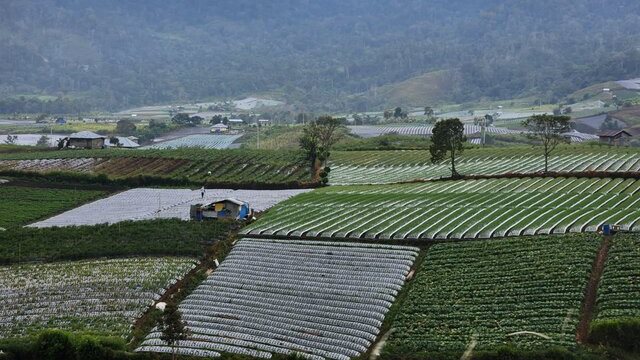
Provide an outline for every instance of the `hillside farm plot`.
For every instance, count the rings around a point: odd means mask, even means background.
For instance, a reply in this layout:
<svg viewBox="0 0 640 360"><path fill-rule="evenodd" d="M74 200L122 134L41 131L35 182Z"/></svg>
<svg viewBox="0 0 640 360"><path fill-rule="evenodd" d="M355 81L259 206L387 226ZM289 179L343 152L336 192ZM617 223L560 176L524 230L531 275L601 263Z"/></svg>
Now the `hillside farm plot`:
<svg viewBox="0 0 640 360"><path fill-rule="evenodd" d="M0 171L10 172L14 171L43 173L58 172L66 172L88 174L103 174L115 179L132 178L151 176L183 181L238 184L239 183L266 184L299 183L310 182L309 171L300 152L294 151L220 150L189 148L181 148L172 150L156 150L150 149L143 151L124 149L81 150L69 151L17 152L0 154Z"/></svg>
<svg viewBox="0 0 640 360"><path fill-rule="evenodd" d="M389 134L393 134L419 136L432 136L433 125L381 125L377 126L363 125L361 126L348 126L348 129L353 133L364 138L373 137ZM486 132L490 134L518 134L523 132L504 128L490 126L486 128ZM464 124L464 133L467 135L481 132L481 127L476 125Z"/></svg>
<svg viewBox="0 0 640 360"><path fill-rule="evenodd" d="M511 344L518 347L543 349L553 345L570 347L574 345L580 310L592 264L601 240L598 236L571 236L522 239L503 239L437 244L428 249L427 254L394 321L394 330L383 351L397 355L403 353L414 355L421 352L457 351L461 354L473 340L477 341L476 351L502 345ZM549 339L530 334L514 334L523 331L541 333Z"/></svg>
<svg viewBox="0 0 640 360"><path fill-rule="evenodd" d="M450 164L446 162L439 164L431 164L428 151L410 150L408 151L362 151L336 152L332 159L330 177L330 183L335 185L356 184L381 184L408 181L419 179L434 179L451 176ZM466 175L481 175L524 174L540 172L543 168L542 157L516 151L511 153L504 151L492 151L486 154L470 151L468 155L462 156L456 165L457 172ZM628 153L608 152L591 152L568 154L560 154L549 157L549 171L566 173L579 172L640 172L640 153L634 151Z"/></svg>
<svg viewBox="0 0 640 360"><path fill-rule="evenodd" d="M288 198L310 190L242 190L220 189L207 189L203 200L200 190L180 189L160 189L139 188L130 190L84 205L48 219L29 225L35 227L91 225L163 218L176 218L188 221L190 205L200 203L207 203L226 198L235 198L249 202L251 207L256 211L263 211Z"/></svg>
<svg viewBox="0 0 640 360"><path fill-rule="evenodd" d="M364 245L324 242L304 242L243 239L237 243L218 269L178 306L192 335L189 340L180 342L178 350L179 354L198 354L204 356L217 356L222 352L241 354L270 359L271 354L298 354L307 358L347 360L365 352L376 338L385 315L401 288L418 254L418 248L386 245ZM170 350L154 330L136 351L165 352Z"/></svg>
<svg viewBox="0 0 640 360"><path fill-rule="evenodd" d="M597 308L597 319L601 320L605 320L628 317L640 317L640 236L623 235L618 235L613 238L613 243L609 251L607 260L599 287L598 291Z"/></svg>
<svg viewBox="0 0 640 360"><path fill-rule="evenodd" d="M29 222L60 212L104 195L106 193L101 191L55 189L22 187L7 185L2 185L0 188L0 228L8 228L23 225Z"/></svg>
<svg viewBox="0 0 640 360"><path fill-rule="evenodd" d="M6 266L0 268L0 289L3 305L0 311L0 338L9 338L32 334L47 328L58 328L73 331L89 331L105 335L126 336L134 320L138 317L172 284L195 266L194 260L187 258L130 258L126 259L99 260Z"/></svg>
<svg viewBox="0 0 640 360"><path fill-rule="evenodd" d="M257 237L280 236L312 238L395 239L404 240L485 238L575 232L594 232L604 223L618 224L625 230L640 231L640 181L631 179L565 178L526 178L522 179L492 179L430 182L413 184L368 186L335 186L300 195L278 205L254 223L243 229L242 233Z"/></svg>
<svg viewBox="0 0 640 360"><path fill-rule="evenodd" d="M241 137L241 135L218 135L203 134L199 135L190 135L176 139L147 146L140 148L141 150L148 149L174 149L186 147L187 148L221 149L227 149L235 141Z"/></svg>

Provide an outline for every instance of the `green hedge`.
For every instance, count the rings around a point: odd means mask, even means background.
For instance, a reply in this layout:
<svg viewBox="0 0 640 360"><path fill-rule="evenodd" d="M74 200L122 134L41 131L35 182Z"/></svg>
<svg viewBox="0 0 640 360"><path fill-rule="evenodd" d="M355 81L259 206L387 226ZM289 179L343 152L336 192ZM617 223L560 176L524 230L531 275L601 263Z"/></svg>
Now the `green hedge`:
<svg viewBox="0 0 640 360"><path fill-rule="evenodd" d="M640 352L640 318L623 318L612 320L599 320L592 322L589 337L589 342L595 344L618 348L634 352Z"/></svg>
<svg viewBox="0 0 640 360"><path fill-rule="evenodd" d="M0 232L0 265L6 265L20 262L74 260L103 257L138 256L189 256L202 257L206 247L227 236L234 222L228 221L188 222L175 219L126 222L110 225L106 225L40 228L15 228Z"/></svg>

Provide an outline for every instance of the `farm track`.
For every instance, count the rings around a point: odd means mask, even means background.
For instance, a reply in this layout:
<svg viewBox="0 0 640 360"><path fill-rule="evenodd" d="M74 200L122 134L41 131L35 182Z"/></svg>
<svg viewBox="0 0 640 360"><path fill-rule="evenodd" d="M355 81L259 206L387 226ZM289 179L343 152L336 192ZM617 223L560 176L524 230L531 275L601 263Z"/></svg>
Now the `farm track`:
<svg viewBox="0 0 640 360"><path fill-rule="evenodd" d="M583 302L580 313L580 321L578 325L576 336L576 341L579 343L585 343L588 338L591 322L594 317L594 313L596 306L598 288L600 283L611 244L611 236L607 236L603 240L594 262L589 281L587 285Z"/></svg>

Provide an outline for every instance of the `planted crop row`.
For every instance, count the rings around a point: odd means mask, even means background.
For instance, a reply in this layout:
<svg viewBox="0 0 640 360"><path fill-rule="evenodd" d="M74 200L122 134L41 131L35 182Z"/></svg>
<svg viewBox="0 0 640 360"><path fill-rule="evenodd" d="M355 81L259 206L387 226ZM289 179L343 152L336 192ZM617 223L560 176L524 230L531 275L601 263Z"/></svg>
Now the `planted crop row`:
<svg viewBox="0 0 640 360"><path fill-rule="evenodd" d="M592 264L600 242L600 237L575 236L570 237L545 237L525 239L501 239L460 243L437 244L431 247L393 323L394 330L383 351L396 357L400 354L414 355L423 352L455 351L461 354L474 341L476 351L509 344L519 347L544 349L554 345L574 346L580 309Z"/></svg>
<svg viewBox="0 0 640 360"><path fill-rule="evenodd" d="M227 149L235 141L243 135L214 135L200 134L198 135L190 135L175 139L143 147L141 150L150 149L175 149L185 147L191 148L194 147L208 149Z"/></svg>
<svg viewBox="0 0 640 360"><path fill-rule="evenodd" d="M400 290L417 255L418 248L386 245L364 245L322 242L312 243L304 242L243 239L237 243L219 267L178 306L191 334L190 338L179 343L178 350L181 354L197 353L215 357L223 352L269 358L274 354L297 354L306 358L346 360L363 354L375 340L385 315ZM147 352L167 352L168 348L155 328L137 350Z"/></svg>
<svg viewBox="0 0 640 360"><path fill-rule="evenodd" d="M597 320L610 320L619 318L632 317L640 318L640 236L634 235L630 235L624 236L618 235L612 239L613 243L609 251L607 260L599 287L598 291L597 308Z"/></svg>
<svg viewBox="0 0 640 360"><path fill-rule="evenodd" d="M246 234L265 236L329 237L371 239L459 239L595 231L604 223L619 224L626 230L640 230L640 181L631 179L549 178L528 178L524 179L491 179L435 182L416 184L373 186L345 186L325 188L297 196L280 204L255 223L241 230Z"/></svg>
<svg viewBox="0 0 640 360"><path fill-rule="evenodd" d="M376 156L368 156L369 152L340 153L334 158L330 178L331 184L378 184L408 181L419 179L431 179L450 176L450 164L446 162L439 164L430 164L428 153L421 151L395 151L386 153L390 156L386 159L382 159ZM549 171L556 172L640 172L640 153L619 154L620 153L589 153L551 156L549 164ZM543 160L541 156L527 155L509 155L489 156L477 155L463 156L456 166L458 172L467 175L488 175L536 173L543 169Z"/></svg>
<svg viewBox="0 0 640 360"><path fill-rule="evenodd" d="M0 338L9 338L32 334L43 329L56 328L77 331L86 331L106 335L127 336L133 321L137 318L172 284L195 266L194 260L186 258L130 258L122 259L67 262L44 264L20 265L0 267L0 291L4 303L0 311Z"/></svg>
<svg viewBox="0 0 640 360"><path fill-rule="evenodd" d="M16 227L27 223L56 213L73 207L104 195L105 193L101 191L92 191L20 187L5 185L0 186L0 228L5 228Z"/></svg>
<svg viewBox="0 0 640 360"><path fill-rule="evenodd" d="M34 152L22 152L7 154L0 161L0 171L18 171L44 173L58 171L87 174L103 174L115 179L133 178L139 176L155 176L170 179L176 179L194 182L223 183L261 183L272 184L292 182L308 182L310 178L308 168L303 163L297 153L286 154L276 151L227 150L177 149L173 150L93 150Z"/></svg>
<svg viewBox="0 0 640 360"><path fill-rule="evenodd" d="M364 137L370 137L388 134L410 135L417 136L431 136L433 131L434 126L430 125L404 125L390 125L374 126L365 125L361 126L348 126L349 130L356 135ZM490 126L486 128L486 132L490 134L518 134L523 132L504 128ZM464 124L464 134L468 135L482 132L481 126L476 125Z"/></svg>

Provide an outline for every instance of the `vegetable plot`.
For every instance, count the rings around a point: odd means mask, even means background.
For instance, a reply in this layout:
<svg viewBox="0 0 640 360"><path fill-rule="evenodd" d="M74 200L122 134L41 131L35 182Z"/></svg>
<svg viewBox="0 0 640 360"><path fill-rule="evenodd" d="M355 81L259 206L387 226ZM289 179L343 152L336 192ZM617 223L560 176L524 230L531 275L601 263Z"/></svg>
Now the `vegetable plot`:
<svg viewBox="0 0 640 360"><path fill-rule="evenodd" d="M191 334L188 340L179 342L178 353L186 355L217 356L224 352L269 358L274 354L298 354L306 358L348 360L365 352L376 338L385 315L402 286L418 252L417 248L386 245L364 245L324 242L305 242L243 239L237 243L218 269L178 306ZM153 331L136 351L166 352L170 350L161 339L158 331Z"/></svg>
<svg viewBox="0 0 640 360"><path fill-rule="evenodd" d="M187 258L129 258L123 259L65 262L44 264L20 265L0 267L0 291L3 305L0 311L0 338L9 338L32 334L42 329L57 328L73 331L88 331L105 335L126 336L134 320L138 317L172 284L195 266L194 260Z"/></svg>
<svg viewBox="0 0 640 360"><path fill-rule="evenodd" d="M24 187L19 187L7 185L0 186L0 228L6 228L20 226L32 221L54 214L82 203L100 197L106 193L101 191L77 190L55 189Z"/></svg>
<svg viewBox="0 0 640 360"><path fill-rule="evenodd" d="M45 173L58 171L87 174L104 174L114 179L121 179L151 176L183 182L188 181L201 183L258 184L307 183L311 181L308 168L301 153L296 151L234 150L219 150L192 148L180 148L171 150L149 149L144 151L125 149L110 149L36 152L20 152L0 154L0 171L16 171Z"/></svg>
<svg viewBox="0 0 640 360"><path fill-rule="evenodd" d="M613 243L609 251L607 260L599 287L598 291L597 308L597 320L607 320L628 317L640 317L640 236L632 235L618 235L613 238Z"/></svg>
<svg viewBox="0 0 640 360"><path fill-rule="evenodd" d="M425 352L455 351L461 354L473 340L477 341L476 349L480 350L508 344L519 347L543 349L553 345L566 346L574 345L581 304L593 261L601 239L595 236L573 236L569 237L542 237L527 239L507 239L438 244L430 248L422 265L394 322L394 330L383 351L395 356ZM518 334L523 331L538 333L542 335L528 333Z"/></svg>
<svg viewBox="0 0 640 360"><path fill-rule="evenodd" d="M595 231L604 223L619 224L624 230L640 231L640 181L632 179L562 178L527 178L523 179L492 179L431 182L427 183L377 186L344 186L324 188L300 195L280 204L256 222L241 230L245 234L256 236L272 236L325 237L367 239L461 239Z"/></svg>
<svg viewBox="0 0 640 360"><path fill-rule="evenodd" d="M150 149L174 149L186 147L192 147L208 149L227 149L235 141L243 135L189 135L183 137L140 148L141 150Z"/></svg>
<svg viewBox="0 0 640 360"><path fill-rule="evenodd" d="M242 190L220 189L207 189L203 199L199 190L179 189L162 189L136 188L79 207L48 219L29 225L33 227L44 227L61 226L109 224L125 221L134 221L167 218L189 219L189 211L191 204L211 202L225 198L236 198L243 201L248 201L255 211L263 211L285 199L311 190Z"/></svg>
<svg viewBox="0 0 640 360"><path fill-rule="evenodd" d="M415 180L420 179L433 179L450 176L449 164L430 164L428 152L422 151L381 151L374 153L367 151L337 153L332 160L330 179L331 184L381 184ZM640 154L635 152L627 154L613 153L588 153L562 154L551 156L549 160L549 172L640 172ZM456 166L457 170L462 174L469 175L497 175L511 173L524 174L542 171L542 161L540 156L531 155L530 151L526 154L519 154L516 150L516 154L498 153L494 156L482 154L478 152L472 152L467 156L462 156Z"/></svg>

